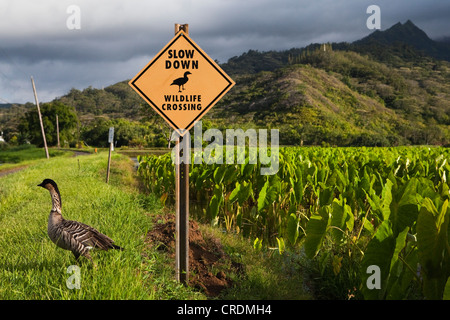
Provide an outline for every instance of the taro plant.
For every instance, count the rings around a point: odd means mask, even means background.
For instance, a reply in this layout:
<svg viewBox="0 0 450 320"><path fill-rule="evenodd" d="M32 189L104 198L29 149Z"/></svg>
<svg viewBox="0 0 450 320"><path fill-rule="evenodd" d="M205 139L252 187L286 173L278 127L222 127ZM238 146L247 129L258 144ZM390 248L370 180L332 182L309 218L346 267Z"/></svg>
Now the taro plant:
<svg viewBox="0 0 450 320"><path fill-rule="evenodd" d="M446 289L450 291L449 276L449 215L448 210L449 188L447 183L450 167L448 161L450 153L447 148L404 147L394 148L330 148L309 147L305 148L279 148L279 171L274 175L265 176L260 174L261 163L250 161L253 153L246 150L245 162L241 164L221 164L206 162L190 165L190 197L197 210L193 214L199 219L254 239L255 247L259 250L263 246L277 247L279 252L303 247L307 257L318 261L319 269L325 272L328 267L337 279L345 272L355 278L348 283L360 282L356 289L366 299L396 299L408 297L442 298ZM139 173L150 191L159 195L163 201L173 197L174 183L174 169L169 155L140 157ZM380 271L380 289L371 289L366 285L370 275L367 271L370 266L377 266ZM347 266L359 266L359 272L350 272Z"/></svg>

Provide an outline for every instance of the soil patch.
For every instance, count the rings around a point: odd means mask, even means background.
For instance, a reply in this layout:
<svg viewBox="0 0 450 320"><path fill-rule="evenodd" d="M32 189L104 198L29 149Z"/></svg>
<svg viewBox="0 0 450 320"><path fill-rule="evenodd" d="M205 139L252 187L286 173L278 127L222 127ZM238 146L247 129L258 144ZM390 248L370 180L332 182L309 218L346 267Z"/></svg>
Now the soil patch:
<svg viewBox="0 0 450 320"><path fill-rule="evenodd" d="M189 268L190 274L189 285L196 288L203 290L208 297L216 297L225 289L230 287L233 283L229 276L230 273L236 274L242 272L243 268L241 264L232 261L229 255L224 252L220 239L216 238L211 235L203 235L196 221L189 220ZM156 216L153 230L149 231L146 238L146 242L150 245L166 252L175 260L175 216L171 214L163 216Z"/></svg>

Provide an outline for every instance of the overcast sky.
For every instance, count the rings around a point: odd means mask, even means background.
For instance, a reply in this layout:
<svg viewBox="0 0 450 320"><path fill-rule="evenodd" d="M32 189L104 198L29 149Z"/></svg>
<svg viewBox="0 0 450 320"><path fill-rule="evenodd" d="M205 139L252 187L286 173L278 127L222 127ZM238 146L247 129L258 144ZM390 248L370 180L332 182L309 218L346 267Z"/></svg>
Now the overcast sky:
<svg viewBox="0 0 450 320"><path fill-rule="evenodd" d="M251 49L263 51L289 49L295 47L303 47L314 42L353 42L375 31L367 29L366 22L370 15L366 11L369 5L378 5L381 10L381 30L387 29L397 22L405 22L409 19L434 39L450 35L450 0L444 0L276 0L65 0L0 0L0 103L11 102L35 102L29 77L34 76L40 102L47 102L65 94L72 88L83 89L89 86L100 88L134 77L174 36L174 23L189 23L189 36L212 58L224 62ZM72 22L74 12L69 10L71 5L75 5L80 11L79 29L68 29L67 21Z"/></svg>

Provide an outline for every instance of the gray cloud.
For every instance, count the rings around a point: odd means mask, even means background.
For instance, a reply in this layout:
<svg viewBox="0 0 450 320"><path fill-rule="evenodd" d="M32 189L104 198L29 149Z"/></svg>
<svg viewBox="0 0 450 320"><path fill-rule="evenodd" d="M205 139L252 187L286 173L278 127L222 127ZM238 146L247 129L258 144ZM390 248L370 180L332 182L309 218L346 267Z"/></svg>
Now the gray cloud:
<svg viewBox="0 0 450 320"><path fill-rule="evenodd" d="M313 42L353 41L372 33L366 26L366 8L373 3L381 7L382 30L396 23L410 19L433 38L449 35L450 25L450 3L446 0L349 0L345 1L325 0L314 1L298 0L229 0L223 1L201 0L156 0L149 1L127 0L48 0L44 1L22 0L0 0L0 99L12 102L33 101L29 76L34 75L41 101L49 101L68 92L73 87L80 89L90 86L99 87L106 86L132 77L173 37L174 23L189 23L191 38L214 59L225 62L230 58L252 49L261 50L280 50L306 46ZM81 17L81 30L69 30L65 24L70 15L66 11L69 5L79 5Z"/></svg>

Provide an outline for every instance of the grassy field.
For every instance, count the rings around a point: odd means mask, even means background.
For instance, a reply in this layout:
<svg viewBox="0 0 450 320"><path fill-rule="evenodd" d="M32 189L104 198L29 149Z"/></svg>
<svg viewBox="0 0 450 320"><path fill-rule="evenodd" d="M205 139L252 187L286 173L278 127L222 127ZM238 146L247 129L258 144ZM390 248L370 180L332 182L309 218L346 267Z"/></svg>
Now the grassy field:
<svg viewBox="0 0 450 320"><path fill-rule="evenodd" d="M173 261L163 252L146 244L145 239L147 232L152 229L152 217L171 210L162 208L157 197L141 193L132 168L132 163L127 156L115 154L112 160L110 183L105 183L107 157L105 152L79 157L56 157L33 162L26 169L0 177L0 299L207 299L200 290L178 284L174 279ZM286 258L270 252L255 252L250 242L205 226L201 226L221 239L225 251L244 266L244 273L235 276L235 285L217 298L231 299L300 299L309 298L303 291L299 272L287 273ZM71 252L56 247L47 236L47 220L51 207L51 201L48 191L36 186L45 178L51 178L57 182L61 193L64 218L72 220L77 220L93 226L113 239L126 250L122 251L94 252L92 256L97 265L97 269L87 260L76 261ZM66 271L70 265L78 265L80 269L80 289L68 289L67 282L73 274Z"/></svg>
<svg viewBox="0 0 450 320"><path fill-rule="evenodd" d="M0 151L0 163L16 163L38 159L45 157L45 152L43 148L38 148L33 145L23 145ZM49 148L49 156L51 157L60 156L66 153L65 151L57 150L59 149Z"/></svg>
<svg viewBox="0 0 450 320"><path fill-rule="evenodd" d="M4 299L105 299L150 298L154 297L154 290L142 290L142 284L145 280L145 266L138 252L143 249L143 236L150 225L138 198L114 185L120 183L112 178L110 185L105 184L101 176L101 165L104 161L100 156L94 158L53 158L48 161L42 161L22 171L3 177L0 189L1 204L0 215L0 246L2 250L0 254L0 297ZM93 255L98 265L97 271L86 261L81 267L81 290L69 290L65 283L71 274L67 274L67 267L76 263L70 252L61 250L50 241L46 233L47 216L51 207L48 191L36 186L45 178L52 178L59 184L63 206L63 213L66 218L81 221L97 228L114 239L128 250L121 252L103 252Z"/></svg>

